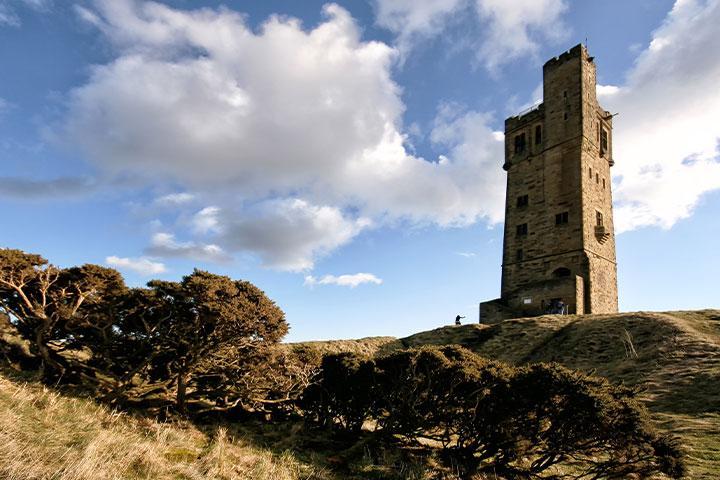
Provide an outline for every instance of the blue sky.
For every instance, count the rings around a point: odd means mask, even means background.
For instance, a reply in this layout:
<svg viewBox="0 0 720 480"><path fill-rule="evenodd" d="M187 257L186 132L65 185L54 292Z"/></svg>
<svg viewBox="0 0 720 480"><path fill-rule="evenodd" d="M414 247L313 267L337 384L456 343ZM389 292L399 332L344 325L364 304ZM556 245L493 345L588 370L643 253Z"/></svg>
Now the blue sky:
<svg viewBox="0 0 720 480"><path fill-rule="evenodd" d="M541 74L543 61L585 41L597 62L601 105L615 113L613 188L616 221L620 306L623 311L718 307L717 285L720 200L720 28L719 0L649 0L596 2L560 0L360 0L331 4L318 1L252 1L0 0L0 205L4 213L0 245L39 253L60 266L95 263L118 267L130 285L141 285L152 278L178 279L197 267L257 283L284 309L291 325L289 340L405 335L447 324L459 313L475 321L479 302L499 295L504 184L502 133L504 119L541 100Z"/></svg>

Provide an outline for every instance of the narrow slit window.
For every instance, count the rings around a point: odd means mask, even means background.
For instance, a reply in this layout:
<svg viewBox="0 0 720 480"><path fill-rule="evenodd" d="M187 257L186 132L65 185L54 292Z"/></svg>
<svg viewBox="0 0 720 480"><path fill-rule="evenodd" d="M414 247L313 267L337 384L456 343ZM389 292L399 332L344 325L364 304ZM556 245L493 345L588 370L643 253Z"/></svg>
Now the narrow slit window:
<svg viewBox="0 0 720 480"><path fill-rule="evenodd" d="M608 131L604 128L601 129L600 138L600 154L601 156L605 155L608 151L608 147L609 143L608 138Z"/></svg>
<svg viewBox="0 0 720 480"><path fill-rule="evenodd" d="M602 180L602 188L605 189L606 187L606 182L604 178Z"/></svg>
<svg viewBox="0 0 720 480"><path fill-rule="evenodd" d="M569 219L569 212L563 212L555 215L555 224L558 225L567 224Z"/></svg>
<svg viewBox="0 0 720 480"><path fill-rule="evenodd" d="M516 261L522 261L524 257L523 249L517 249L516 254Z"/></svg>
<svg viewBox="0 0 720 480"><path fill-rule="evenodd" d="M597 173L596 172L595 177L596 183L599 183L599 174Z"/></svg>
<svg viewBox="0 0 720 480"><path fill-rule="evenodd" d="M538 124L535 128L535 144L539 146L542 142L542 127Z"/></svg>
<svg viewBox="0 0 720 480"><path fill-rule="evenodd" d="M597 211L596 212L596 224L598 227L602 227L604 225L603 222L603 215L601 212Z"/></svg>

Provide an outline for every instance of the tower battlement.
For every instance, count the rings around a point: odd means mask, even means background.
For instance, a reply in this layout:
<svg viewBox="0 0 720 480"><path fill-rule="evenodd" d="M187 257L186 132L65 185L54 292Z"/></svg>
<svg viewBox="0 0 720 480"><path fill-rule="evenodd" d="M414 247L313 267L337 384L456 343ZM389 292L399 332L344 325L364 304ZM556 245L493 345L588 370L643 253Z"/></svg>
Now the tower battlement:
<svg viewBox="0 0 720 480"><path fill-rule="evenodd" d="M481 304L481 321L488 323L508 318L544 314L562 304L564 313L611 313L617 311L617 285L610 171L612 164L612 118L598 103L596 95L596 64L584 46L578 45L545 63L543 70L543 102L532 109L505 120L505 157L503 168L507 174L501 298Z"/></svg>
<svg viewBox="0 0 720 480"><path fill-rule="evenodd" d="M544 64L543 69L545 71L549 69L553 68L574 58L579 58L583 56L583 53L587 57L589 57L587 50L582 44L578 44L565 52L549 60Z"/></svg>

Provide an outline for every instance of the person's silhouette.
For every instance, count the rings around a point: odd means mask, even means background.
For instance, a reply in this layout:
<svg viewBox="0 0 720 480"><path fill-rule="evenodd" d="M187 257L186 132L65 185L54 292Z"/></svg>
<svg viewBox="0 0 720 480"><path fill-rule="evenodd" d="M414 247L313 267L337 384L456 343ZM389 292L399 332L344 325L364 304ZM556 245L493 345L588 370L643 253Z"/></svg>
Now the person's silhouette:
<svg viewBox="0 0 720 480"><path fill-rule="evenodd" d="M466 318L463 316L457 315L455 319L455 325L461 325L461 319Z"/></svg>

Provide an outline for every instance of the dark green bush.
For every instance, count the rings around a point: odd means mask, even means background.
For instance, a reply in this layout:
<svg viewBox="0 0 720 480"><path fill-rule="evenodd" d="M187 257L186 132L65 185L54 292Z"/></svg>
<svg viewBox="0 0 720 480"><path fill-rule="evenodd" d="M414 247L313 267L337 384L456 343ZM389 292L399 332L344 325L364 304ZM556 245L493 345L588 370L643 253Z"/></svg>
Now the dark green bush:
<svg viewBox="0 0 720 480"><path fill-rule="evenodd" d="M376 396L374 374L374 361L364 356L353 353L341 353L324 355L321 364L321 375L318 381L309 386L302 395L301 404L309 419L325 427L336 427L354 435L360 431L364 422L369 416L374 407L374 400Z"/></svg>
<svg viewBox="0 0 720 480"><path fill-rule="evenodd" d="M373 421L384 438L416 445L436 444L442 449L444 456L466 479L479 472L499 474L507 478L551 478L560 468L566 478L642 478L660 472L679 479L685 472L681 451L674 440L659 435L650 424L646 411L635 399L633 390L553 364L517 368L486 360L460 347L422 348L395 352L374 362L352 354L330 355L323 359L319 382L306 390L304 407L310 419L356 434L365 421Z"/></svg>

